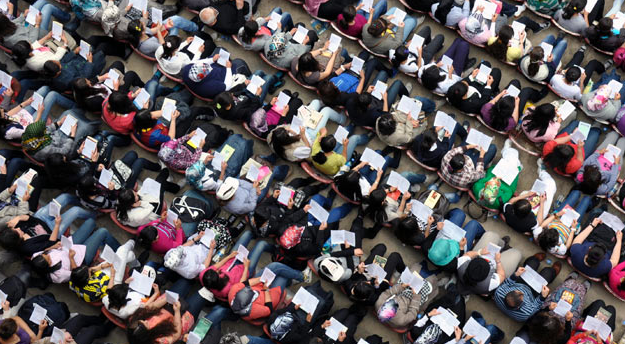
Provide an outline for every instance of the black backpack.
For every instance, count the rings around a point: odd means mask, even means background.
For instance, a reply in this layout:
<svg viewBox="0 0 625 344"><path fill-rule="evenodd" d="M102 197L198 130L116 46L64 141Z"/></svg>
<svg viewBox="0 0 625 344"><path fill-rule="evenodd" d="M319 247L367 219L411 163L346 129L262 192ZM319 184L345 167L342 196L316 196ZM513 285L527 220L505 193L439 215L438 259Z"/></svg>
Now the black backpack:
<svg viewBox="0 0 625 344"><path fill-rule="evenodd" d="M9 301L11 307L16 306L22 298L26 297L26 292L27 288L25 284L16 276L10 276L0 282L0 290L7 295L7 301Z"/></svg>
<svg viewBox="0 0 625 344"><path fill-rule="evenodd" d="M46 293L41 295L37 295L25 301L24 303L18 312L18 316L23 319L34 333L38 333L39 324L35 324L29 320L28 320L33 312L35 303L47 310L46 319L50 321L48 327L44 330L43 337L51 336L54 326L59 327L69 319L70 313L67 305L63 302L57 301L52 293Z"/></svg>
<svg viewBox="0 0 625 344"><path fill-rule="evenodd" d="M202 151L206 151L209 149L214 149L218 148L225 142L229 135L234 133L228 130L229 129L224 128L219 125L211 123L202 123L198 126L207 134L205 138L205 144Z"/></svg>

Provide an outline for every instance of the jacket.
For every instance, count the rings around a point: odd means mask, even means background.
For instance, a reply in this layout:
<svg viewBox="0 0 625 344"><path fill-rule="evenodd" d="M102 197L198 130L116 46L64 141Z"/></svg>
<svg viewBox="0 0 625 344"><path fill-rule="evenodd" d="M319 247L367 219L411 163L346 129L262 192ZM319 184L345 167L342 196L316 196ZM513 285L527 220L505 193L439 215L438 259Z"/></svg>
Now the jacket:
<svg viewBox="0 0 625 344"><path fill-rule="evenodd" d="M159 215L154 212L160 203L160 201L152 196L147 194L143 195L140 195L140 205L131 209L127 213L127 220L123 221L120 220L121 223L127 226L134 227L138 227L146 224L152 221L159 219Z"/></svg>
<svg viewBox="0 0 625 344"><path fill-rule="evenodd" d="M401 284L397 283L392 287L387 289L381 293L375 304L376 311L392 296L398 304L397 314L386 323L391 327L395 328L404 327L416 320L419 312L427 307L428 303L436 297L438 293L437 280L436 275L430 275L425 281L425 283L422 289L426 287L426 284L429 283L431 291L423 300L423 293L413 293L412 298L406 297L403 293L404 289Z"/></svg>
<svg viewBox="0 0 625 344"><path fill-rule="evenodd" d="M228 72L227 68L216 63L212 63L211 66L212 70L204 78L199 81L194 81L189 78L189 72L193 64L188 64L182 68L180 75L182 76L183 82L189 89L189 90L195 94L205 98L213 98L220 93L227 90L228 87L225 83L225 79Z"/></svg>
<svg viewBox="0 0 625 344"><path fill-rule="evenodd" d="M519 66L522 72L526 77L532 81L537 82L545 82L550 80L552 75L555 73L557 67L554 62L546 62L542 61L536 74L532 76L529 75L529 66L531 60L529 54L526 54L519 62Z"/></svg>
<svg viewBox="0 0 625 344"><path fill-rule="evenodd" d="M479 157L477 161L477 165L474 165L472 159L464 153L468 150L465 145L453 149L444 155L441 165L441 172L445 180L457 187L465 188L485 175L483 157ZM450 160L457 154L464 154L465 163L463 169L454 173L451 172Z"/></svg>
<svg viewBox="0 0 625 344"><path fill-rule="evenodd" d="M90 79L100 74L105 65L105 56L102 51L98 51L93 54L92 61L94 62L89 62L79 55L77 55L72 52L67 52L60 61L61 63L61 73L50 80L50 87L57 92L62 93L71 89L71 83L74 79L82 77Z"/></svg>
<svg viewBox="0 0 625 344"><path fill-rule="evenodd" d="M182 245L185 238L185 234L182 228L175 228L166 221L159 220L153 221L140 227L137 232L137 236L146 228L152 226L156 228L158 233L157 241L152 243L151 250L159 254L165 254L169 250L178 246Z"/></svg>
<svg viewBox="0 0 625 344"><path fill-rule="evenodd" d="M440 168L442 160L444 156L448 150L450 138L445 136L442 141L437 140L436 144L436 148L432 150L428 150L424 151L420 149L420 145L423 139L423 135L418 135L414 140L410 148L420 162L428 166L435 168Z"/></svg>
<svg viewBox="0 0 625 344"><path fill-rule="evenodd" d="M64 47L58 47L54 52L48 48L43 46L37 41L31 44L33 49L33 56L29 57L26 61L25 68L37 72L41 72L45 63L49 60L59 61L67 53L67 49Z"/></svg>
<svg viewBox="0 0 625 344"><path fill-rule="evenodd" d="M302 209L285 216L281 227L278 231L278 238L292 225L305 226L305 228L301 236L300 243L287 250L287 255L294 257L313 257L318 256L325 242L330 236L331 231L327 229L322 231L318 230L319 226L308 225L308 214Z"/></svg>
<svg viewBox="0 0 625 344"><path fill-rule="evenodd" d="M492 90L490 86L480 84L471 75L463 80L467 82L469 86L475 88L476 92L467 98L462 100L461 104L451 104L460 110L468 114L479 114L482 108L482 106L490 101L492 93Z"/></svg>
<svg viewBox="0 0 625 344"><path fill-rule="evenodd" d="M512 198L517 188L517 184L521 173L521 169L519 166L519 172L511 185L506 184L503 180L500 180L500 184L499 189L496 200L493 204L488 205L481 203L479 203L491 209L500 209L503 205L505 203ZM474 196L479 199L480 190L484 189L486 183L491 179L497 177L492 173L496 165L492 165L486 172L486 175L482 178L478 180L473 184L472 188Z"/></svg>
<svg viewBox="0 0 625 344"><path fill-rule="evenodd" d="M584 37L588 38L592 45L602 50L613 52L625 42L625 29L621 28L618 35L612 33L609 37L601 35L598 30L596 26L592 25L586 29L583 33Z"/></svg>
<svg viewBox="0 0 625 344"><path fill-rule="evenodd" d="M223 209L233 214L239 215L243 215L252 212L256 208L258 196L254 187L253 184L246 180L239 179L239 186L232 197L223 207Z"/></svg>
<svg viewBox="0 0 625 344"><path fill-rule="evenodd" d="M178 75L184 67L192 62L200 59L201 53L199 52L192 57L194 58L190 58L188 54L181 51L187 47L189 44L185 39L180 45L177 51L171 57L167 58L163 58L164 49L162 45L157 48L154 54L158 64L167 74L174 76Z"/></svg>
<svg viewBox="0 0 625 344"><path fill-rule="evenodd" d="M592 111L589 109L587 104L589 100L593 99L596 94L596 90L591 92L583 94L581 98L580 106L583 112L593 119L603 121L610 121L610 122L614 120L622 104L621 100L614 99L610 99L602 110L596 111Z"/></svg>
<svg viewBox="0 0 625 344"><path fill-rule="evenodd" d="M403 45L403 35L404 27L396 27L398 31L391 33L383 33L383 35L379 37L374 37L367 31L371 24L368 23L363 26L362 33L362 40L366 47L375 53L387 55L391 49L395 50L396 49Z"/></svg>
<svg viewBox="0 0 625 344"><path fill-rule="evenodd" d="M240 89L232 93L234 104L229 110L216 111L220 118L232 121L243 121L247 122L253 113L257 110L262 107L262 101L257 95L251 95L246 89L241 87Z"/></svg>
<svg viewBox="0 0 625 344"><path fill-rule="evenodd" d="M381 141L390 146L397 147L404 146L411 142L416 135L424 131L427 126L425 123L421 124L417 127L413 127L411 120L408 115L395 109L390 113L395 121L396 125L395 131L389 135L385 135L381 134L378 128L379 118L376 121L376 132Z"/></svg>
<svg viewBox="0 0 625 344"><path fill-rule="evenodd" d="M244 2L244 5L242 9L237 9L234 1L227 1L221 2L214 3L210 6L218 11L218 13L215 24L209 27L217 32L227 35L236 35L240 28L244 25L246 20L245 17L248 13L250 11L248 2Z"/></svg>
<svg viewBox="0 0 625 344"><path fill-rule="evenodd" d="M567 174L572 174L577 172L582 166L583 162L578 159L577 156L578 148L584 150L584 147L580 147L570 141L565 144L568 145L574 149L574 154L569 161L566 166L564 172L559 169L554 169L555 172L562 175ZM543 146L542 153L542 157L543 159L553 151L558 144L553 140L548 142ZM568 134L564 133L557 136L556 135L556 139L563 136Z"/></svg>
<svg viewBox="0 0 625 344"><path fill-rule="evenodd" d="M598 195L607 195L612 189L617 182L621 167L622 166L610 162L602 155L596 152L585 159L581 167L575 177L575 182L578 184L583 181L584 170L586 166L596 166L601 175L601 182L595 194Z"/></svg>
<svg viewBox="0 0 625 344"><path fill-rule="evenodd" d="M307 45L300 44L292 41L292 36L290 32L285 32L284 36L286 43L284 50L281 55L276 57L269 55L271 39L266 42L263 49L264 51L264 56L266 56L271 63L276 65L282 68L290 68L292 60L298 58L305 53L310 51L311 47Z"/></svg>
<svg viewBox="0 0 625 344"><path fill-rule="evenodd" d="M21 215L25 215L30 214L29 207L29 203L26 201L17 201L16 205L11 205L11 199L13 194L9 192L9 188L7 188L0 193L0 202L7 203L0 211L0 227L4 228L7 222L16 216Z"/></svg>
<svg viewBox="0 0 625 344"><path fill-rule="evenodd" d="M252 39L251 43L247 43L243 42L242 37L244 30L242 26L237 33L237 37L241 43L242 47L246 50L255 51L263 51L264 47L271 39L271 35L264 34L260 34L262 28L267 22L264 17L259 17L255 19L260 29L256 34L257 36Z"/></svg>
<svg viewBox="0 0 625 344"><path fill-rule="evenodd" d="M70 152L74 143L74 139L64 134L57 125L55 122L46 127L47 132L50 136L51 140L49 144L39 150L35 153L30 155L36 160L43 162L50 155L54 153L59 153L63 155L68 155ZM82 123L78 123L79 127Z"/></svg>

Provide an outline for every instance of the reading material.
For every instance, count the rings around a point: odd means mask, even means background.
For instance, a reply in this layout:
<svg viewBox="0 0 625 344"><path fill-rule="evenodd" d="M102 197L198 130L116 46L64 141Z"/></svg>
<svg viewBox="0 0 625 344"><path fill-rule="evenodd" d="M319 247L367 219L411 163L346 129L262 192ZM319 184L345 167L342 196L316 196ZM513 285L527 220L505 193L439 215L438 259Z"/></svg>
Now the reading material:
<svg viewBox="0 0 625 344"><path fill-rule="evenodd" d="M387 84L379 80L378 80L375 85L373 90L370 94L379 100L382 100L383 94L386 92L387 88Z"/></svg>
<svg viewBox="0 0 625 344"><path fill-rule="evenodd" d="M391 172L387 181L387 184L391 186L397 187L398 190L403 194L407 192L409 190L410 186L410 182L404 177L400 174L395 171L391 171Z"/></svg>
<svg viewBox="0 0 625 344"><path fill-rule="evenodd" d="M466 322L462 330L465 334L473 336L478 343L486 343L490 336L490 332L486 328L481 325L471 316Z"/></svg>
<svg viewBox="0 0 625 344"><path fill-rule="evenodd" d="M367 147L363 153L361 157L361 161L367 162L374 169L382 169L386 161L383 156L379 154L375 151Z"/></svg>
<svg viewBox="0 0 625 344"><path fill-rule="evenodd" d="M533 289L540 294L542 291L542 287L548 284L546 280L532 268L526 265L525 270L520 277Z"/></svg>
<svg viewBox="0 0 625 344"><path fill-rule="evenodd" d="M309 212L312 216L316 218L318 221L322 223L327 222L327 220L329 216L329 212L320 205L315 201L311 200L309 204L311 205Z"/></svg>
<svg viewBox="0 0 625 344"><path fill-rule="evenodd" d="M155 279L143 274L136 270L134 270L131 276L132 280L129 285L130 289L135 290L135 291L147 296L150 295L154 281Z"/></svg>
<svg viewBox="0 0 625 344"><path fill-rule="evenodd" d="M481 132L475 129L471 128L469 131L468 135L466 140L467 144L474 144L480 147L485 151L487 151L492 141L492 137L484 134Z"/></svg>
<svg viewBox="0 0 625 344"><path fill-rule="evenodd" d="M301 309L303 310L308 314L313 314L315 311L319 302L319 300L312 294L302 287L301 286L294 296L291 302L295 304L299 304Z"/></svg>
<svg viewBox="0 0 625 344"><path fill-rule="evenodd" d="M421 202L417 200L411 200L411 213L418 219L426 223L427 223L429 217L432 215L433 211L431 208L425 205Z"/></svg>
<svg viewBox="0 0 625 344"><path fill-rule="evenodd" d="M436 127L442 126L447 131L451 134L453 131L456 125L456 121L450 116L444 112L440 111L437 111L435 119L433 126Z"/></svg>
<svg viewBox="0 0 625 344"><path fill-rule="evenodd" d="M296 31L292 38L297 42L300 44L303 44L303 42L307 35L308 31L307 29L302 26L298 26Z"/></svg>
<svg viewBox="0 0 625 344"><path fill-rule="evenodd" d="M220 49L219 54L218 52L219 57L217 61L217 63L225 67L226 67L228 60L229 62L230 53L227 51L223 49Z"/></svg>
<svg viewBox="0 0 625 344"><path fill-rule="evenodd" d="M77 119L72 116L68 114L65 118L62 125L61 124L60 130L68 136L70 137L73 126L77 124Z"/></svg>

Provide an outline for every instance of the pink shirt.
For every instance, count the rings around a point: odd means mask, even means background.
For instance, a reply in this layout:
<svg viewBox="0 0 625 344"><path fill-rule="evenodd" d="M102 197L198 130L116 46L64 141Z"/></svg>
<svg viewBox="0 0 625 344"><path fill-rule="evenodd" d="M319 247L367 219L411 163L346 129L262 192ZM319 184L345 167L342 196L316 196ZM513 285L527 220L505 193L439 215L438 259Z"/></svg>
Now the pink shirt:
<svg viewBox="0 0 625 344"><path fill-rule="evenodd" d="M240 282L243 274L244 268L244 264L238 264L228 271L227 271L231 264L234 262L235 258L231 258L217 270L212 266L209 267L200 273L199 277L201 282L205 272L208 270L216 270L220 275L224 275L228 276L229 280L226 286L222 290L210 289L216 298L221 299L228 299L228 294L232 286Z"/></svg>
<svg viewBox="0 0 625 344"><path fill-rule="evenodd" d="M157 228L158 232L158 237L156 241L152 243L151 250L159 254L164 254L171 249L182 245L185 236L184 232L182 228L176 229L170 224L166 221L162 222L159 218L159 220L154 220L143 226L139 227L137 235L145 228L151 226Z"/></svg>
<svg viewBox="0 0 625 344"><path fill-rule="evenodd" d="M625 298L625 291L617 289L621 283L621 279L625 277L625 262L621 262L621 263L611 270L609 274L609 286L612 291L621 298Z"/></svg>
<svg viewBox="0 0 625 344"><path fill-rule="evenodd" d="M61 249L55 249L48 252L51 261L49 266L53 266L60 262L61 262L61 267L57 270L50 274L50 278L53 283L64 283L69 281L71 276L71 265L69 257L69 252ZM81 266L84 261L87 246L76 244L71 247L76 253L74 257L74 260L77 266ZM42 251L37 253L33 254L33 258L44 253Z"/></svg>
<svg viewBox="0 0 625 344"><path fill-rule="evenodd" d="M561 125L559 122L551 122L545 132L542 136L537 136L538 130L533 130L532 132L528 132L525 127L525 125L522 125L522 128L526 136L530 141L538 143L541 142L547 142L552 140L556 137Z"/></svg>
<svg viewBox="0 0 625 344"><path fill-rule="evenodd" d="M354 37L361 37L362 30L364 26L367 22L367 18L362 15L358 13L357 13L354 19L354 24L348 26L347 30L344 30L339 26L342 32ZM337 22L343 19L343 15L339 13L337 20Z"/></svg>

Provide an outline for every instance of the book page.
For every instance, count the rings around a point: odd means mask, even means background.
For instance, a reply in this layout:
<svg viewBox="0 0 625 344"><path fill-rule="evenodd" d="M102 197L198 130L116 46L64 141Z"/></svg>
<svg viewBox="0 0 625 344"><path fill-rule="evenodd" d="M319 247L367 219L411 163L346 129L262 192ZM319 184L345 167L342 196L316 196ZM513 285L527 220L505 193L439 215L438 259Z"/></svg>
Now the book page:
<svg viewBox="0 0 625 344"><path fill-rule="evenodd" d="M150 278L150 277L139 272L137 270L133 270L132 276L132 280L129 285L130 289L131 289L146 296L148 296L151 294L152 286L154 282L154 278Z"/></svg>
<svg viewBox="0 0 625 344"><path fill-rule="evenodd" d="M542 287L548 284L546 280L538 273L530 267L526 265L523 273L520 277L533 289L540 294L542 291Z"/></svg>

